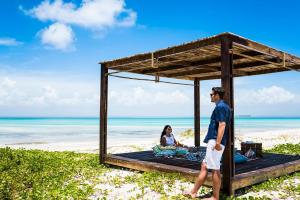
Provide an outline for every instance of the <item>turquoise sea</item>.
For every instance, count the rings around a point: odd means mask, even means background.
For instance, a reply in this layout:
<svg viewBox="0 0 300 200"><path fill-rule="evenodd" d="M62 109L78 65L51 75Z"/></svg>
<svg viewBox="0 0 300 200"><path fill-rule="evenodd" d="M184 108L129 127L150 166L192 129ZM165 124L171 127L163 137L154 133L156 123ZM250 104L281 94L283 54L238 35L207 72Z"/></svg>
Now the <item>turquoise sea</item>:
<svg viewBox="0 0 300 200"><path fill-rule="evenodd" d="M39 142L43 143L58 142L95 141L99 139L99 118L33 118L0 118L0 145L20 143L30 143ZM113 117L108 119L108 140L124 140L139 139L144 140L149 139L158 138L165 124L170 124L173 128L175 135L185 130L193 127L193 118L191 117L135 117ZM300 128L300 117L239 117L235 119L235 126L236 134L252 133L260 131L277 130L291 129ZM201 131L206 131L209 123L209 118L201 118Z"/></svg>

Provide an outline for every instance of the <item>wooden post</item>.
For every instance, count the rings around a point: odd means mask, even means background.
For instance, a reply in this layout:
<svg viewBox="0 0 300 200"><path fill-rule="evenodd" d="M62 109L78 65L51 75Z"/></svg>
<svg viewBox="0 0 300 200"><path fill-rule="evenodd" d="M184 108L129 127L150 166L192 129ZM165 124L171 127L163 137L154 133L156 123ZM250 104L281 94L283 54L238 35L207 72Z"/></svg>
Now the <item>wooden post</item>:
<svg viewBox="0 0 300 200"><path fill-rule="evenodd" d="M99 152L99 156L100 164L103 164L105 160L105 157L107 153L107 111L108 83L108 74L107 76L108 69L102 63L101 68L101 72L100 99L100 133L99 131L100 138L99 136L100 141Z"/></svg>
<svg viewBox="0 0 300 200"><path fill-rule="evenodd" d="M230 123L226 125L228 132L228 138L226 146L223 157L223 165L222 169L223 179L222 181L223 185L223 191L228 195L234 195L234 191L232 185L233 180L235 171L234 158L233 149L234 151L234 96L233 75L232 70L233 72L232 56L229 51L232 47L232 41L226 36L221 39L221 82L223 89L224 87L225 93L224 100L227 102L231 109L231 116Z"/></svg>
<svg viewBox="0 0 300 200"><path fill-rule="evenodd" d="M200 145L200 83L199 79L196 78L194 81L194 140L195 146L199 147Z"/></svg>

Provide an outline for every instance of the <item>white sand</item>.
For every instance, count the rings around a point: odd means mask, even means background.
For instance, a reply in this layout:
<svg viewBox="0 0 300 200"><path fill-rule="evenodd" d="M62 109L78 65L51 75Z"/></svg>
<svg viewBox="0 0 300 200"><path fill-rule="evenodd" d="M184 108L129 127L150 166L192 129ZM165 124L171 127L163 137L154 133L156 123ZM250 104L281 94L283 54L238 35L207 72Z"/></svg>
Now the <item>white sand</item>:
<svg viewBox="0 0 300 200"><path fill-rule="evenodd" d="M239 150L240 144L241 142L246 141L251 141L263 143L262 144L263 149L267 149L271 148L276 145L281 144L289 143L293 144L297 144L300 143L300 129L286 129L284 130L268 131L252 133L250 134L245 134L236 136L235 141L235 145Z"/></svg>
<svg viewBox="0 0 300 200"><path fill-rule="evenodd" d="M300 129L290 129L286 130L267 131L254 133L242 134L235 136L235 147L240 149L240 144L242 141L246 141L261 142L264 149L272 148L275 145L289 143L295 144L300 143ZM51 151L68 151L83 152L98 153L99 149L99 140L89 141L68 142L42 143L37 142L31 143L18 143L5 145L1 145L0 147L8 146L12 148L37 149ZM151 149L154 145L158 143L158 139L140 142L139 140L129 141L116 141L115 144L108 144L108 153L115 153L128 152L142 150L147 150ZM180 142L184 144L192 147L194 142L193 137L185 137L175 136ZM204 136L205 138L205 133L202 132L200 136L201 140L201 146L206 146L203 142Z"/></svg>

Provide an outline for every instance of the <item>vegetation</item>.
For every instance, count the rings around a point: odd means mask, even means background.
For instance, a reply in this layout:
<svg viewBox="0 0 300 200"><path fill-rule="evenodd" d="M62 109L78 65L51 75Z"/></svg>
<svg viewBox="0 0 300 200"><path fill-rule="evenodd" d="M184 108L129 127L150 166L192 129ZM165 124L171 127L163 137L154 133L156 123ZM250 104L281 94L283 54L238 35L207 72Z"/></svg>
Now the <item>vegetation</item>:
<svg viewBox="0 0 300 200"><path fill-rule="evenodd" d="M103 173L108 170L105 166L98 164L98 156L94 154L82 154L71 152L49 152L38 150L13 150L9 148L0 148L0 199L65 199L72 197L75 199L84 199L93 192L93 186L86 181L92 180L96 174Z"/></svg>
<svg viewBox="0 0 300 200"><path fill-rule="evenodd" d="M182 191L191 187L192 183L176 174L170 174L154 172L146 172L142 173L118 168L110 168L104 165L98 165L98 154L92 154L68 152L50 152L38 150L25 150L23 149L15 150L8 148L0 148L0 199L87 199L95 196L100 199L105 199L116 193L116 190L127 184L135 185L132 189L136 193L129 199L136 199L147 198L149 191L159 195L159 199L188 199L181 195ZM269 180L263 183L238 191L239 197L230 198L222 195L222 199L270 199L269 195L263 196L247 196L247 194L255 194L262 191L271 192L273 191L280 192L281 198L286 198L291 197L295 199L300 196L300 184L295 182L300 180L300 171L291 175L286 176ZM298 154L300 150L300 144L283 144L268 150L268 152ZM211 192L211 188L202 187L200 191L201 195ZM111 185L111 188L105 188L101 185ZM120 195L117 199L123 199Z"/></svg>
<svg viewBox="0 0 300 200"><path fill-rule="evenodd" d="M194 137L194 134L193 129L187 129L187 130L182 132L178 135L180 135L180 137L185 138L189 138Z"/></svg>
<svg viewBox="0 0 300 200"><path fill-rule="evenodd" d="M300 154L300 144L281 144L276 146L271 149L267 150L265 150L265 152L286 154L291 154L295 155Z"/></svg>

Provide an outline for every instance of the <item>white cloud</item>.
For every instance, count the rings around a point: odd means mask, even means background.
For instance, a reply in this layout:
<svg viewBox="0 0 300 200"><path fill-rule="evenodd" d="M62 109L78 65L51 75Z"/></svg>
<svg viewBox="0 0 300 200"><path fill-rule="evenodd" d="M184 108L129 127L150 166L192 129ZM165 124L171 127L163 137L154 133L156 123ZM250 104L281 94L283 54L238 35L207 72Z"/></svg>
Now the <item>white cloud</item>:
<svg viewBox="0 0 300 200"><path fill-rule="evenodd" d="M20 108L20 112L26 108L30 108L33 110L39 110L42 106L44 110L45 109L61 108L61 112L64 112L64 109L74 109L74 106L78 106L82 108L87 107L93 107L92 111L98 108L99 99L99 95L97 92L99 91L97 83L91 83L87 84L80 82L72 82L61 80L55 80L52 78L28 77L30 76L24 77L16 76L18 77L0 77L0 105L2 109L7 107L7 108L12 106ZM76 91L72 90L76 87Z"/></svg>
<svg viewBox="0 0 300 200"><path fill-rule="evenodd" d="M248 91L244 91L238 94L236 98L238 103L242 103L261 104L275 104L291 102L296 102L298 98L296 95L289 91L281 87L277 86L274 85L274 86L262 88L255 91L253 90Z"/></svg>
<svg viewBox="0 0 300 200"><path fill-rule="evenodd" d="M26 12L28 14L42 21L47 21L58 22L66 24L70 24L91 29L102 29L107 27L120 26L131 26L135 25L136 17L136 13L130 9L126 9L124 0L83 0L79 7L72 3L65 3L61 0L57 0L53 1L45 0L39 5Z"/></svg>
<svg viewBox="0 0 300 200"><path fill-rule="evenodd" d="M34 97L31 99L30 100L29 104L38 104L45 105L45 104L54 102L58 100L58 98L57 91L51 86L46 86L42 88L42 95L40 96Z"/></svg>
<svg viewBox="0 0 300 200"><path fill-rule="evenodd" d="M189 97L181 91L177 90L169 92L156 92L144 90L142 87L136 87L131 90L129 89L125 91L121 91L112 90L109 94L109 101L113 104L115 104L125 106L147 105L168 105L172 104L175 105L179 105L184 104L190 101Z"/></svg>
<svg viewBox="0 0 300 200"><path fill-rule="evenodd" d="M29 10L25 10L22 6L18 8L26 14L45 22L50 21L55 23L42 31L41 35L42 43L53 47L56 49L64 50L69 49L74 41L74 34L71 27L73 25L89 29L98 32L99 35L103 34L107 28L118 27L130 27L135 25L137 16L136 12L130 9L125 8L125 0L82 0L80 7L70 2L66 3L62 0L53 0L55 1L45 0L37 6Z"/></svg>
<svg viewBox="0 0 300 200"><path fill-rule="evenodd" d="M17 82L7 77L4 77L0 79L0 105L1 105L5 104L6 100L10 98L12 94L13 92L14 94L14 90L16 83Z"/></svg>
<svg viewBox="0 0 300 200"><path fill-rule="evenodd" d="M205 92L206 95L202 94L200 94L200 104L205 106L209 106L212 105L211 99L209 95L209 92Z"/></svg>
<svg viewBox="0 0 300 200"><path fill-rule="evenodd" d="M91 81L81 80L77 77L67 76L62 77L57 74L36 74L27 73L19 74L11 73L9 74L0 74L0 104L1 116L98 116L99 112L99 82L96 80ZM110 80L109 87L109 116L193 116L193 87L182 87L164 84L152 84L139 82L134 84L131 82L127 83L123 82ZM287 89L275 85L270 87L263 87L256 90L248 90L241 88L236 92L236 114L267 115L297 115L299 112L300 97ZM209 116L214 108L214 104L210 102L209 91L211 87L206 87L204 82L201 86L201 116Z"/></svg>
<svg viewBox="0 0 300 200"><path fill-rule="evenodd" d="M0 38L0 46L17 46L22 44L24 43L20 42L13 38Z"/></svg>
<svg viewBox="0 0 300 200"><path fill-rule="evenodd" d="M16 83L16 81L12 80L7 77L4 77L1 83L0 82L0 87L7 88L9 89L14 87Z"/></svg>
<svg viewBox="0 0 300 200"><path fill-rule="evenodd" d="M54 23L47 28L41 31L40 34L41 39L42 43L48 46L52 47L56 49L65 50L69 50L73 49L73 46L72 45L75 39L74 34L71 28L71 27L68 26L60 23Z"/></svg>

